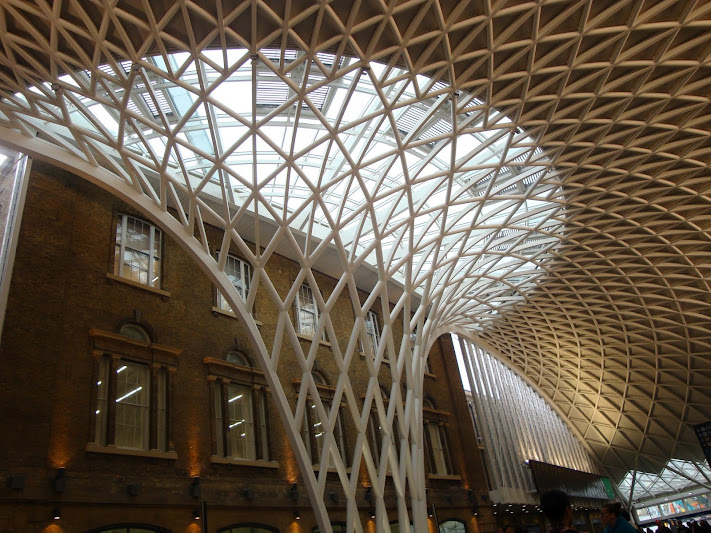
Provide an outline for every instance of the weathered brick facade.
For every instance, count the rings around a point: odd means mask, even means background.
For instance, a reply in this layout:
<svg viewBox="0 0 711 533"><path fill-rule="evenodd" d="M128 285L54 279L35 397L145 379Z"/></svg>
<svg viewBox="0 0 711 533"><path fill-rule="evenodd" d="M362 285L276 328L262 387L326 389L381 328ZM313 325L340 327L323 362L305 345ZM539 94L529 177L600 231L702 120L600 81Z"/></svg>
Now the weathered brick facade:
<svg viewBox="0 0 711 533"><path fill-rule="evenodd" d="M192 515L203 498L207 503L209 532L237 523L260 523L286 531L310 531L315 524L305 490L294 501L289 494L290 483L299 480L298 470L278 413L271 401L267 418L271 461L260 466L211 461L213 440L207 358L224 359L228 351L236 349L252 357L246 334L238 318L215 310L215 289L208 278L176 243L165 236L162 253L162 282L158 292L113 278L115 226L119 212L143 217L112 195L68 173L36 162L31 176L0 350L0 408L3 430L0 434L0 475L25 484L13 489L0 484L0 531L52 531L81 532L117 523L140 523L163 527L173 532L198 532L200 524ZM139 323L150 333L153 343L178 353L174 371L169 372L168 415L170 454L121 454L92 451L94 398L92 388L96 370L96 338L91 331L116 334L122 324ZM432 373L425 377L425 394L433 400L446 427L455 476L428 479L428 501L435 506L438 519L462 519L471 532L479 526L472 514L486 487L451 342L443 336L433 346L429 362ZM340 342L346 344L354 323L350 301L343 299L331 315ZM254 311L265 339L273 338L277 314L267 299L257 296ZM285 295L299 269L288 259L274 255L269 268L283 281L276 289ZM332 478L335 497L326 502L334 520L345 520L345 504L338 479ZM320 346L316 367L326 376L337 373L328 345ZM356 392L366 384L365 360L354 362L348 375ZM298 365L283 365L282 385L301 378ZM326 275L316 275L320 287L327 296L337 282ZM54 477L64 467L65 491L55 491ZM194 476L200 476L200 497L191 496L190 487ZM355 429L345 420L346 441L353 444ZM364 527L374 529L368 513L361 514ZM382 385L390 386L389 372L382 368ZM52 521L51 512L60 508L62 520ZM392 519L396 519L395 499L391 496ZM301 522L294 522L294 510L300 510ZM367 484L367 473L362 466L360 478ZM295 399L294 386L285 389Z"/></svg>

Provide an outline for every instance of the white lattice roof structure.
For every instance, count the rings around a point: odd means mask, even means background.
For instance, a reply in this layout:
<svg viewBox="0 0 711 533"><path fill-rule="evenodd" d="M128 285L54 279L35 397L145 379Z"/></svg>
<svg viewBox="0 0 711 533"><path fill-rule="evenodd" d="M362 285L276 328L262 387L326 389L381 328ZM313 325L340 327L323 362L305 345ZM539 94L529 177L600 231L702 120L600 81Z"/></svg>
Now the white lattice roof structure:
<svg viewBox="0 0 711 533"><path fill-rule="evenodd" d="M374 384L383 358L391 359L393 380L408 384L406 398L394 386L389 405L397 407L401 436L411 432L410 446L383 442L402 500L409 485L416 528L425 521L421 439L422 361L410 355L410 334L394 341L391 321L401 320L405 332L417 332L415 355L424 354L438 334L454 331L479 340L530 381L555 406L617 482L631 470L660 473L671 460L704 461L691 427L708 419L711 402L711 246L709 230L711 139L711 3L688 0L430 1L215 2L117 0L1 0L0 5L0 143L61 165L113 192L154 219L193 255L246 321L293 443L323 530L329 531L323 497L325 474L312 472L299 433L307 391L316 389L310 374L315 350L303 352L287 314L302 282L318 290L312 269L337 278L338 292L324 301L314 289L321 314L318 330L335 339L328 311L339 294L351 294L358 319L348 346L333 346L341 371L336 388L362 435L371 405L375 405L386 427L395 420L373 385L361 410L348 381L348 365L365 333L364 314L381 298L385 340L369 359ZM219 262L211 258L203 224L225 228L224 250L234 243L253 266L252 286L266 292L283 316L274 338L263 339ZM302 395L292 410L279 382L279 348L292 344L304 371ZM278 295L265 267L274 252L293 258L303 268L288 295ZM384 516L382 492L388 460L376 468L364 439L353 457L363 456L372 475L379 516ZM355 480L335 458L351 510L355 511ZM356 287L372 292L365 304L358 302Z"/></svg>

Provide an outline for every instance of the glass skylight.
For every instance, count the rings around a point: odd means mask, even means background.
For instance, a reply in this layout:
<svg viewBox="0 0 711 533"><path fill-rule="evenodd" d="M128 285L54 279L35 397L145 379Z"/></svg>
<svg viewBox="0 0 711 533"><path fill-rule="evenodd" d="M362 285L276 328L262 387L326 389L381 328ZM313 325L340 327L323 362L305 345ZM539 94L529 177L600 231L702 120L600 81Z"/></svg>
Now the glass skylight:
<svg viewBox="0 0 711 533"><path fill-rule="evenodd" d="M125 61L64 75L58 84L34 88L46 97L42 116L73 150L88 152L100 144L138 187L155 187L153 176L169 174L179 195L211 201L224 220L245 212L320 240L333 240L336 234L354 262L369 265L383 264L392 280L405 284L409 265L415 293L428 286L439 299L454 291L473 298L453 298L448 306L468 310L457 315L468 320L489 320L502 306L521 298L515 287L533 282L562 225L555 217L561 194L558 178L543 150L504 114L490 111L477 97L399 68L341 57L336 65L331 54L306 55L297 51L263 50L256 57L241 49L149 57L135 64Z"/></svg>
<svg viewBox="0 0 711 533"><path fill-rule="evenodd" d="M619 483L618 488L621 494L628 495L633 489L632 500L642 503L664 495L673 495L682 491L692 490L702 486L706 486L711 478L711 471L707 461L699 463L680 459L671 459L659 474L632 471L628 472L624 479Z"/></svg>

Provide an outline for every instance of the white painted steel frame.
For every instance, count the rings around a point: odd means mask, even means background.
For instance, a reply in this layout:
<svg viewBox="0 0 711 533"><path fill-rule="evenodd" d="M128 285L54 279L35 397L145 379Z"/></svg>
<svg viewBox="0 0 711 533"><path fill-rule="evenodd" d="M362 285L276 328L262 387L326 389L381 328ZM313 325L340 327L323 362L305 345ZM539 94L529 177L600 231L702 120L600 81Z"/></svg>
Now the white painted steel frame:
<svg viewBox="0 0 711 533"><path fill-rule="evenodd" d="M557 178L534 145L507 117L485 108L467 95L397 68L378 66L362 58L335 57L328 71L322 63L329 58L282 49L275 62L258 42L235 54L238 62L219 66L214 55L194 50L198 58L167 54L120 63L107 53L102 60L81 65L52 50L51 41L37 36L53 64L54 75L39 68L28 88L27 70L13 83L15 92L0 103L1 140L70 168L141 208L193 253L252 332L255 351L275 396L322 531L331 531L323 496L328 468L315 473L301 434L307 395L312 398L326 434L323 456L331 453L347 500L349 530L361 531L356 495L359 468L349 473L345 465L364 462L373 481L377 530L389 528L383 495L388 472L392 472L401 526L413 522L419 531L426 529L422 420L422 350L410 351L409 332L419 324L419 345L427 341L424 311L435 306L429 322L448 315L488 321L501 304L495 298L534 278L536 269L516 274L517 282L506 282L518 266L544 260L546 246L526 253L528 234L536 235L556 209ZM311 374L318 341L304 351L289 313L302 283L310 288L319 311L314 339L327 338L340 371L331 405L321 402ZM377 354L367 354L370 382L362 408L348 380L348 368L361 343L369 342L365 319L378 297L385 325ZM223 272L225 262L212 259L203 225L209 223L226 230L218 257L225 258L232 241L254 269L247 302L243 302ZM278 294L265 267L272 253L286 249L302 268L287 296ZM257 290L265 291L281 313L276 336L264 343L249 312ZM251 113L238 114L212 96L220 84L240 76L253 87ZM289 344L303 369L297 405L289 405L279 375L279 354ZM348 294L353 301L357 323L347 346L338 346L329 313L339 297ZM336 249L341 274L336 290L324 299L311 270L327 248ZM336 447L334 429L341 403L345 403L359 435L350 460L343 460ZM379 415L387 453L376 469L365 435L372 406ZM362 268L374 268L378 279L369 299L361 306L354 275ZM330 160L322 156L316 182L308 173L308 155L324 143L336 149ZM382 360L387 358L394 383L385 408L377 377ZM347 88L335 113L312 99L322 87L337 95L340 87ZM260 232L259 223L247 238L256 244L256 253L236 230L247 219L269 221L271 235ZM264 109L264 83L282 83L285 98ZM322 140L297 150L297 130L317 127ZM280 144L263 133L273 123L293 140ZM368 103L364 115L346 116L355 96ZM226 149L223 132L233 127L245 132ZM405 285L392 311L389 283ZM287 174L283 187L278 173L263 175L270 160ZM46 12L59 33L68 38L66 23ZM265 193L277 184L282 193L281 207ZM403 321L403 340L392 337L394 320ZM393 419L400 425L401 442L391 442ZM246 174L232 170L245 156ZM514 160L536 171L514 171ZM559 221L542 230L551 236ZM503 254L521 248L521 257ZM407 396L401 397L401 384L406 384ZM174 219L167 208L178 210Z"/></svg>
<svg viewBox="0 0 711 533"><path fill-rule="evenodd" d="M538 504L537 500L531 493L531 480L526 472L528 460L543 462L586 472L600 473L597 465L578 438L557 414L532 387L501 362L483 348L459 336L457 342L469 383L477 426L487 454L493 459L489 463L493 475L492 502L505 503Z"/></svg>
<svg viewBox="0 0 711 533"><path fill-rule="evenodd" d="M258 0L215 6L189 0L175 2L4 0L0 4L0 142L67 168L134 205L189 251L244 319L292 442L323 532L330 530L322 500L325 476L311 473L299 435L306 391L316 392L310 376L315 348L303 353L289 315L299 284L306 283L318 294L312 268L331 274L352 299L357 323L346 347L332 344L340 372L336 395L347 402L353 422L361 430L354 460L362 455L374 477L378 528L387 529L381 491L386 461L375 470L363 432L373 404L386 431L397 416L402 443L384 442L397 485L401 527L408 527L404 485L411 484L416 528L424 529L421 414L423 356L437 334L453 331L476 332L507 362L524 374L582 436L613 478L621 481L630 468L660 473L672 457L701 462L692 426L706 420L711 397L711 278L708 206L711 201L711 147L708 103L711 14L707 3L688 0L400 2L355 1L287 2L285 7ZM381 298L382 340L374 359L367 358L371 385L362 411L344 377L359 341L366 341L364 315ZM253 268L251 293L245 305L207 250L204 223L225 229L224 253L232 240ZM299 402L293 410L279 385L279 348L291 345L297 352L304 376ZM282 315L276 337L263 340L248 313L257 290L265 292ZM288 295L278 295L264 265L277 251L295 259L303 269ZM247 113L234 113L217 101L215 91L233 75L252 84ZM283 129L297 121L300 132L326 131L319 144L314 136L303 149L271 139L261 131L271 123ZM262 164L282 165L293 185L275 205L258 170ZM395 386L386 411L374 377L384 357L396 382L408 381L405 399ZM344 89L351 99L373 94L360 119L344 120L346 109L326 87ZM348 529L357 528L354 479L339 469L349 507ZM332 342L332 296L318 301L321 329ZM228 159L241 144L223 142L223 125L246 129L237 162ZM522 210L534 192L543 203L533 228ZM351 157L352 148L368 142L382 150L373 160ZM309 157L323 145L338 147L329 163ZM462 155L446 147L465 146L467 134L480 143ZM400 319L406 335L401 344L392 335L393 321ZM355 296L357 286L371 289L372 297L363 306ZM441 173L422 170L441 153ZM353 203L341 186L346 183L360 191ZM248 50L238 62L225 50L230 48ZM197 60L193 63L171 54L182 49ZM492 206L510 208L487 222ZM417 331L413 358L407 333ZM477 176L469 188L463 186L468 171ZM398 92L411 80L413 96ZM242 161L249 172L231 168Z"/></svg>

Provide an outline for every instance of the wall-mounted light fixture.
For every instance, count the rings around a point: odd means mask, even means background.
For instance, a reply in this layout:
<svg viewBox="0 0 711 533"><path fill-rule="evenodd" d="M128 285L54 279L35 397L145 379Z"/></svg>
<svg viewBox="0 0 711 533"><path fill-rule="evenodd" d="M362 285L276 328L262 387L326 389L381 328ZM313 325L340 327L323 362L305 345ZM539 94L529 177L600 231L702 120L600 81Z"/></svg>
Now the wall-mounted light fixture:
<svg viewBox="0 0 711 533"><path fill-rule="evenodd" d="M196 475L192 480L189 490L190 496L194 498L200 498L201 494L200 477Z"/></svg>
<svg viewBox="0 0 711 533"><path fill-rule="evenodd" d="M368 486L365 491L365 495L364 497L366 502L372 502L373 500L373 493L372 486Z"/></svg>
<svg viewBox="0 0 711 533"><path fill-rule="evenodd" d="M193 512L193 516L194 520L200 520L201 516L200 510L199 508L195 508Z"/></svg>
<svg viewBox="0 0 711 533"><path fill-rule="evenodd" d="M61 511L59 508L55 508L54 510L53 508L52 516L53 520L57 520L61 519Z"/></svg>
<svg viewBox="0 0 711 533"><path fill-rule="evenodd" d="M288 493L290 499L294 501L298 500L298 490L297 483L291 483L290 486Z"/></svg>
<svg viewBox="0 0 711 533"><path fill-rule="evenodd" d="M296 510L293 512L294 518L296 521L300 520L300 511Z"/></svg>

